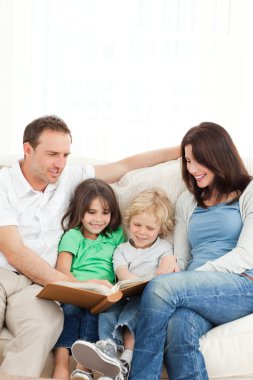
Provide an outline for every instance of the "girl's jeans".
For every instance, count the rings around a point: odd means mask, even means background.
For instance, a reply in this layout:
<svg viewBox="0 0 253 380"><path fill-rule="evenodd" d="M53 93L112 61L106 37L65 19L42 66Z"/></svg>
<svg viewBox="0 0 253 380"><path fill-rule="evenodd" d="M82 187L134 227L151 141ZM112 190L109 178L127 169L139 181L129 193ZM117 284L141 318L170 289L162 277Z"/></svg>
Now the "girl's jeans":
<svg viewBox="0 0 253 380"><path fill-rule="evenodd" d="M135 337L136 326L139 313L140 299L139 295L128 299L124 299L118 302L112 306L105 312L99 315L99 339L103 340L110 339L114 341L116 345L120 348L123 344L123 326L127 326Z"/></svg>
<svg viewBox="0 0 253 380"><path fill-rule="evenodd" d="M253 281L241 275L217 272L188 271L162 275L151 281L144 290L140 306L140 313L137 324L135 347L130 380L159 380L163 361L163 353L165 349L165 360L170 380L207 380L208 377L203 357L199 349L199 337L216 325L220 325L237 319L253 312ZM165 345L166 335L167 340Z"/></svg>
<svg viewBox="0 0 253 380"><path fill-rule="evenodd" d="M64 347L67 348L71 348L72 344L77 340L80 339L91 342L96 342L98 339L98 316L91 313L88 309L80 307L70 304L62 304L62 308L64 313L64 326L61 334L54 348Z"/></svg>

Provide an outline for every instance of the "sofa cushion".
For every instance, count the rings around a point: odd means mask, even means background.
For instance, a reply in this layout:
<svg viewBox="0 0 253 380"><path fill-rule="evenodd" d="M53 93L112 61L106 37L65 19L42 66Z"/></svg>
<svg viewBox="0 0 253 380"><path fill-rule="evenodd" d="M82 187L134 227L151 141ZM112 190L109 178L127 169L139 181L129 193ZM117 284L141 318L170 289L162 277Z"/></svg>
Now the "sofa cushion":
<svg viewBox="0 0 253 380"><path fill-rule="evenodd" d="M186 189L181 177L180 164L181 160L176 160L156 165L156 166L143 169L138 169L127 173L117 182L111 185L115 192L119 203L120 208L123 214L128 207L131 200L135 195L146 189L157 187L162 188L166 193L174 206L178 196ZM123 226L127 236L127 230L123 221ZM172 233L168 239L173 242Z"/></svg>
<svg viewBox="0 0 253 380"><path fill-rule="evenodd" d="M249 378L253 379L253 348L252 344L253 338L253 314L247 316L214 328L204 335L200 340L200 347L205 359L208 372L211 379L240 379Z"/></svg>

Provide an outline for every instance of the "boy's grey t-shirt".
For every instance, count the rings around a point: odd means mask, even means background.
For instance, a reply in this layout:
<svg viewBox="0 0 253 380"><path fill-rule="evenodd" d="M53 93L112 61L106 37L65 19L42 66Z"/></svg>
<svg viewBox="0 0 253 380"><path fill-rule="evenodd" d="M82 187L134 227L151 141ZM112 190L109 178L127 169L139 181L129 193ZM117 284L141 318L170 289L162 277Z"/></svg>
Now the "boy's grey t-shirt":
<svg viewBox="0 0 253 380"><path fill-rule="evenodd" d="M145 277L154 276L158 267L159 263L159 259L165 256L174 254L173 253L172 245L166 240L158 237L152 246L144 249L140 248L136 248L131 245L130 241L120 244L116 249L113 256L113 260L114 272L121 265L127 266L129 271L133 274L140 277Z"/></svg>

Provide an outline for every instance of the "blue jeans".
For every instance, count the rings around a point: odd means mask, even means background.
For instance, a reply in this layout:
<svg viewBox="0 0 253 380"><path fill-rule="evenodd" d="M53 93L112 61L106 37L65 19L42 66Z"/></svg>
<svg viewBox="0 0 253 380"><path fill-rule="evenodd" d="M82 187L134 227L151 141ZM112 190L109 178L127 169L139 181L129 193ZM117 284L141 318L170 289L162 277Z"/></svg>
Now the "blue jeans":
<svg viewBox="0 0 253 380"><path fill-rule="evenodd" d="M136 296L128 299L124 299L118 302L112 306L106 312L99 314L99 339L104 340L111 339L115 342L118 347L124 345L123 336L123 326L127 326L135 337L136 326L139 313L140 300L140 296Z"/></svg>
<svg viewBox="0 0 253 380"><path fill-rule="evenodd" d="M165 348L165 359L170 380L207 380L208 377L203 357L199 348L199 337L216 325L220 325L237 319L253 312L253 282L247 278L236 274L216 272L185 271L177 273L162 275L151 281L144 290L140 306L140 314L137 324L135 347L130 380L159 380L163 361L163 353Z"/></svg>
<svg viewBox="0 0 253 380"><path fill-rule="evenodd" d="M98 339L98 315L91 314L91 313L88 309L75 306L71 304L62 304L62 308L64 313L64 326L61 334L54 348L64 347L67 348L71 348L72 345L76 340L81 339L91 342L96 342Z"/></svg>

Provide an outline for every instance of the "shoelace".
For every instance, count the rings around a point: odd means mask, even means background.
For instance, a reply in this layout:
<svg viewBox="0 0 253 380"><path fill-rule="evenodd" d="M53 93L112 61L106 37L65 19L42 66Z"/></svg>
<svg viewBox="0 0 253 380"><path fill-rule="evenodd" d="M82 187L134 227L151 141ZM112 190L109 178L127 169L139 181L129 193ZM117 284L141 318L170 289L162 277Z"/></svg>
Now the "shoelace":
<svg viewBox="0 0 253 380"><path fill-rule="evenodd" d="M120 373L116 376L115 380L124 380L128 379L129 371L129 364L125 361L120 361L121 369Z"/></svg>

